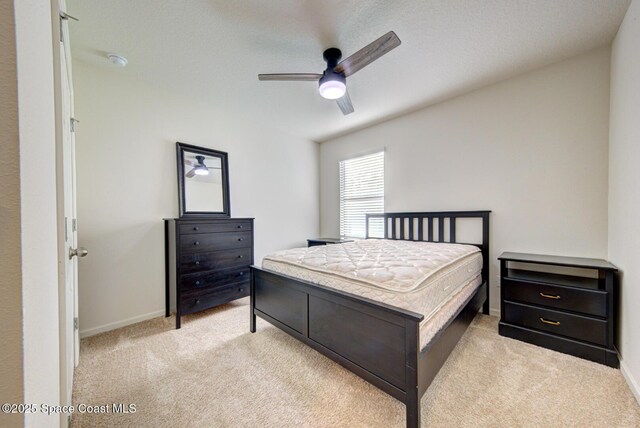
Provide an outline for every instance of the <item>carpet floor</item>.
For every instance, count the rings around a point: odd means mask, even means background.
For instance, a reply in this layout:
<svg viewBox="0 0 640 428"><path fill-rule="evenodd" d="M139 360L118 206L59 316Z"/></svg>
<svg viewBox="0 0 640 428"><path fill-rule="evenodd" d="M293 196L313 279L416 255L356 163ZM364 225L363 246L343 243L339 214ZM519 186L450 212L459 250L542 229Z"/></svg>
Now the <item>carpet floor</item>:
<svg viewBox="0 0 640 428"><path fill-rule="evenodd" d="M174 330L174 318L158 318L81 340L81 363L76 371L73 396L74 404L102 405L116 403L135 404L135 413L74 413L72 420L75 427L404 427L405 408L402 404L286 334L259 319L257 334L248 333L249 310L247 298L201 313L184 317L181 330ZM640 409L618 370L499 336L496 318L478 315L422 399L422 425L430 427L640 427Z"/></svg>

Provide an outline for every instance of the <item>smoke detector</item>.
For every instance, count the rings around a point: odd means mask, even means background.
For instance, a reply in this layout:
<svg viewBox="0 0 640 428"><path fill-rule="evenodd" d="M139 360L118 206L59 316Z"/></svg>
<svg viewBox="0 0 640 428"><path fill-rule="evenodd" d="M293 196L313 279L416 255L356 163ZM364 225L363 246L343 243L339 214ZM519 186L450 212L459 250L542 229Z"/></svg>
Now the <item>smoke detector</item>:
<svg viewBox="0 0 640 428"><path fill-rule="evenodd" d="M121 67L125 67L128 63L128 61L125 57L115 54L111 53L107 55L107 57L112 63Z"/></svg>

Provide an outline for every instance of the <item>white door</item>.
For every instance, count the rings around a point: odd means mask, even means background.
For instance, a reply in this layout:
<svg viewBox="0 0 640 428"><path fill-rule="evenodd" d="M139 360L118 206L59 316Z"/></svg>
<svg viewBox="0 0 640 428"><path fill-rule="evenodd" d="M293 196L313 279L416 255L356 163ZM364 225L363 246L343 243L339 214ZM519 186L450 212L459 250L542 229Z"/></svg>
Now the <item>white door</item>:
<svg viewBox="0 0 640 428"><path fill-rule="evenodd" d="M73 372L79 361L78 300L77 282L78 274L78 258L86 255L86 250L77 247L76 182L74 126L75 122L73 114L73 91L71 71L68 23L68 19L61 19L60 52L60 98L61 146L58 150L59 160L58 164L60 168L58 186L61 194L58 199L62 209L60 213L64 224L63 234L64 244L61 257L63 265L64 289L60 294L60 309L62 390L61 401L65 404L71 404L71 398L73 383ZM62 13L65 2L61 0L60 5Z"/></svg>

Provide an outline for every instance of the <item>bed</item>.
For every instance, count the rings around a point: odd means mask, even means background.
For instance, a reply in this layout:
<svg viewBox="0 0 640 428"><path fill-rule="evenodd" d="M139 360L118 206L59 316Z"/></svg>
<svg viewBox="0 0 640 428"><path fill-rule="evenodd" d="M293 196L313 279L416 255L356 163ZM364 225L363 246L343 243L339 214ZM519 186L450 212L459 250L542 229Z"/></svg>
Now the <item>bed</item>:
<svg viewBox="0 0 640 428"><path fill-rule="evenodd" d="M385 213L366 215L367 240L352 243L285 251L265 257L262 268L251 266L250 317L250 331L255 332L256 315L308 345L405 404L407 427L420 427L420 399L481 307L485 314L489 313L489 211L454 211L446 212ZM479 243L466 244L456 241L457 225L461 219L478 219L480 236ZM370 235L371 224L379 233L378 240Z"/></svg>

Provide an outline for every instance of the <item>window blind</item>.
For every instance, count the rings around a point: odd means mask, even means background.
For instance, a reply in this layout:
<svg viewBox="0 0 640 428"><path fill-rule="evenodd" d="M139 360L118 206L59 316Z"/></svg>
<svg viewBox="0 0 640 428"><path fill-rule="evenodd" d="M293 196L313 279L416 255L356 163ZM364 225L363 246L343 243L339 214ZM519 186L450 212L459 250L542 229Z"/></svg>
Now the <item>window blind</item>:
<svg viewBox="0 0 640 428"><path fill-rule="evenodd" d="M365 238L366 234L366 213L384 213L384 151L368 155L341 161L339 162L340 183L340 236ZM383 237L384 222L380 219L372 219L370 222L369 237Z"/></svg>

